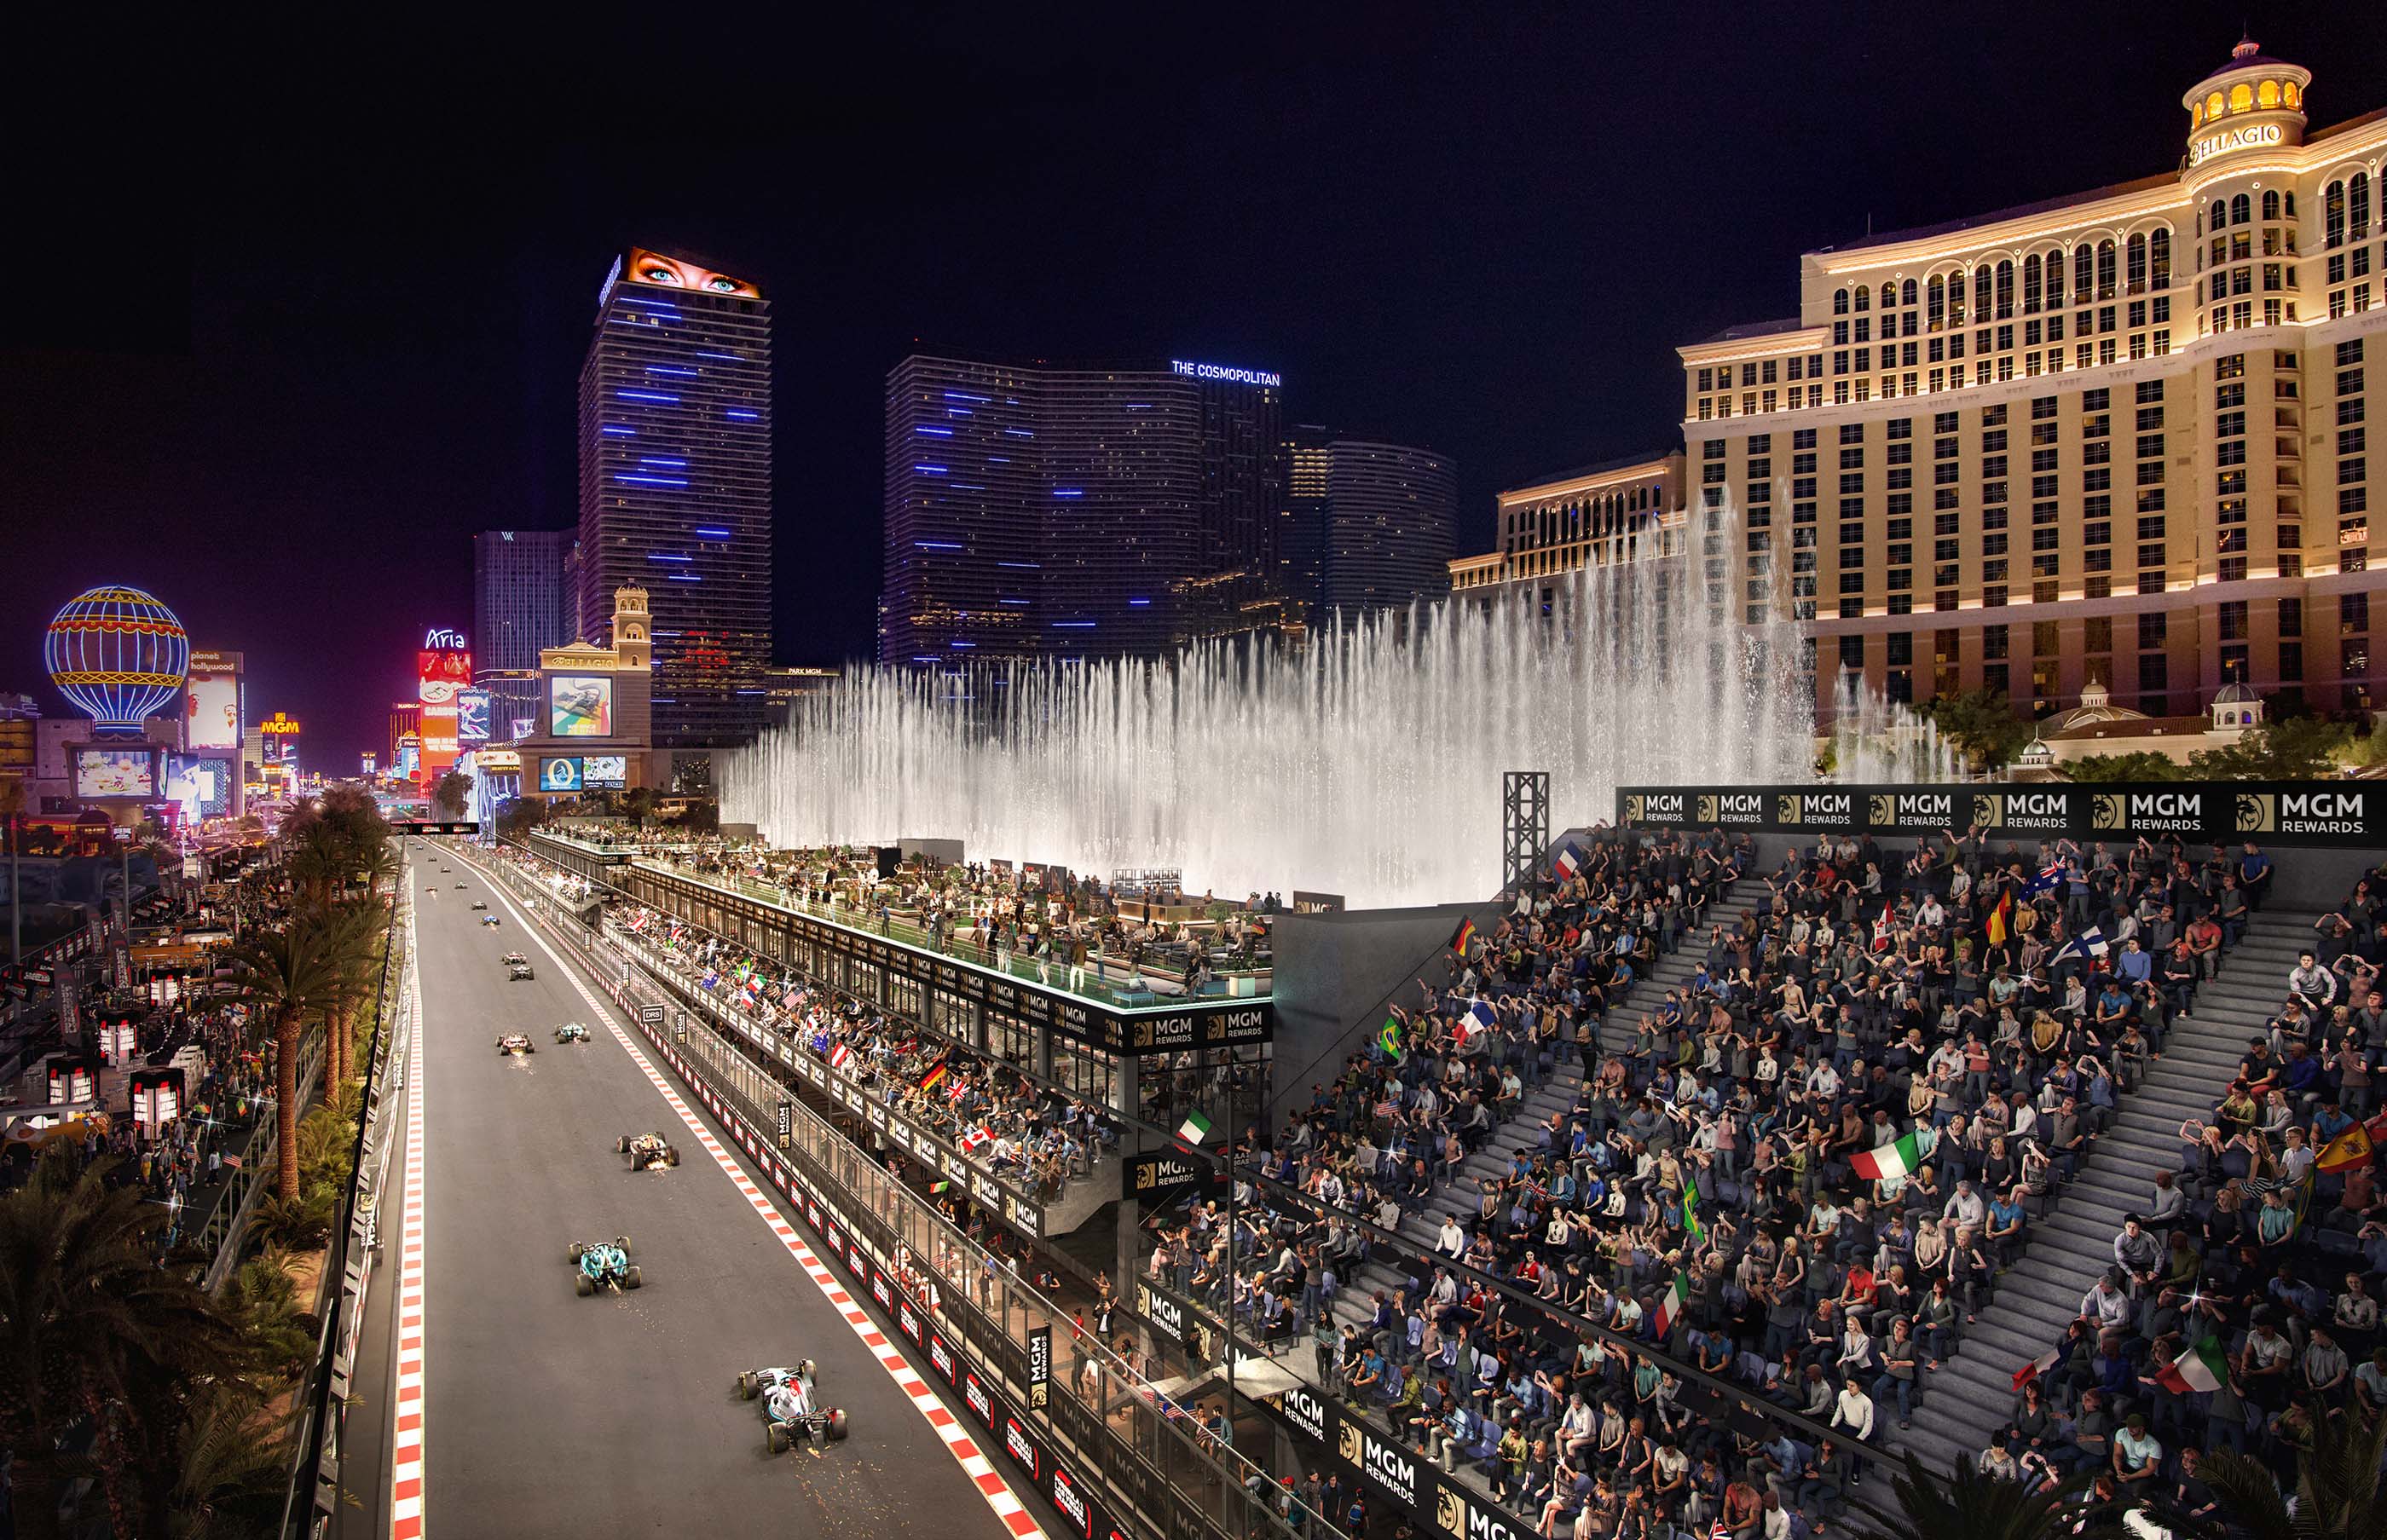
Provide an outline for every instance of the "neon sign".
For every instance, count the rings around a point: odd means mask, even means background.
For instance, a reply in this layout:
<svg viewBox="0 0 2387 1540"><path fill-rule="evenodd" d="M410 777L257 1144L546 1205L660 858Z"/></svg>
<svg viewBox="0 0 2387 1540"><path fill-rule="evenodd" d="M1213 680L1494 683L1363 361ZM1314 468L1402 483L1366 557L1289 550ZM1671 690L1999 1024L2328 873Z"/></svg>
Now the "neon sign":
<svg viewBox="0 0 2387 1540"><path fill-rule="evenodd" d="M468 645L461 631L442 627L428 630L423 644L423 650L464 650Z"/></svg>
<svg viewBox="0 0 2387 1540"><path fill-rule="evenodd" d="M1253 370L1183 360L1171 360L1171 368L1178 375L1200 379L1250 385L1267 387L1282 387L1282 375L1274 372Z"/></svg>
<svg viewBox="0 0 2387 1540"><path fill-rule="evenodd" d="M2282 142L2283 134L2280 125L2274 123L2247 125L2201 138L2191 144L2190 165L2195 166L2213 157L2243 149L2277 145Z"/></svg>

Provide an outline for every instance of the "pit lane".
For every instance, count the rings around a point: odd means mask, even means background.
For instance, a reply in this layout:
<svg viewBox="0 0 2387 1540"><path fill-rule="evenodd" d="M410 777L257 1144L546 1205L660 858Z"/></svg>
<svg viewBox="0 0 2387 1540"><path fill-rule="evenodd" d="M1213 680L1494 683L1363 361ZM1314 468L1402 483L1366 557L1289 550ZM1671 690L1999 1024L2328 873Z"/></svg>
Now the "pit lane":
<svg viewBox="0 0 2387 1540"><path fill-rule="evenodd" d="M876 1537L1009 1540L1009 1534L904 1394L798 1268L748 1200L692 1143L674 1113L515 910L461 862L410 851L423 992L426 1200L423 1527L428 1535L746 1534L827 1525ZM818 1460L801 1451L766 1457L757 1410L730 1388L738 1370L803 1357L818 1360L825 1399L849 1408L853 1436ZM567 1243L627 1232L646 1287L619 1296L576 1297ZM671 1172L630 1174L613 1145L619 1134L657 1129L682 1144L686 1165ZM521 1061L497 1054L494 1040L508 1030L528 1033L539 1051ZM538 977L511 983L497 959L510 949L528 953ZM588 1044L556 1045L551 1029L565 1019L598 1027ZM477 898L502 918L494 929L468 906Z"/></svg>

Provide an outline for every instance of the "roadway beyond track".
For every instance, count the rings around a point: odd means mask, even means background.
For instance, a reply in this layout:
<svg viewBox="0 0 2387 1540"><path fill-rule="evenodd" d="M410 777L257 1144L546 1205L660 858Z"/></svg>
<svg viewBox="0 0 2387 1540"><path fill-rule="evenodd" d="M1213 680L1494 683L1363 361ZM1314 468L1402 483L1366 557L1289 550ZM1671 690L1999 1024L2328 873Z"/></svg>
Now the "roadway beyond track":
<svg viewBox="0 0 2387 1540"><path fill-rule="evenodd" d="M517 910L463 862L424 844L407 852L415 893L423 1028L424 1183L422 1533L429 1536L860 1534L875 1540L1011 1540L1013 1533L907 1395L810 1281L754 1206L700 1145ZM758 1408L732 1389L742 1369L815 1358L824 1400L849 1408L851 1437L821 1457L765 1454ZM618 1295L577 1296L567 1245L627 1233L645 1286ZM677 1170L632 1175L614 1147L618 1135L661 1130L682 1150ZM528 1034L537 1050L525 1060L499 1055L495 1040L511 1030ZM537 978L511 983L498 959L511 950L529 955ZM587 1044L557 1045L553 1028L573 1019L592 1028ZM485 928L476 899L502 922Z"/></svg>

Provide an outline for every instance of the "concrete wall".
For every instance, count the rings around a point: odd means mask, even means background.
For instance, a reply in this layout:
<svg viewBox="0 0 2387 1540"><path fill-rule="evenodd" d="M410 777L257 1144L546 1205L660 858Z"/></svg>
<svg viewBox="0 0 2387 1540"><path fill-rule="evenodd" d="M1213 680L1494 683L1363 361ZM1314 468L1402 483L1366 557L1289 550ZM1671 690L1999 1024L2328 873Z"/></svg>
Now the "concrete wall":
<svg viewBox="0 0 2387 1540"><path fill-rule="evenodd" d="M1280 1126L1285 1107L1307 1104L1312 1084L1330 1084L1362 1038L1372 1040L1384 1019L1386 1000L1410 1009L1419 1004L1418 976L1441 983L1446 945L1463 915L1474 915L1479 927L1488 930L1498 907L1479 903L1278 917L1274 933L1274 1001L1278 1015L1271 1081L1270 1126Z"/></svg>

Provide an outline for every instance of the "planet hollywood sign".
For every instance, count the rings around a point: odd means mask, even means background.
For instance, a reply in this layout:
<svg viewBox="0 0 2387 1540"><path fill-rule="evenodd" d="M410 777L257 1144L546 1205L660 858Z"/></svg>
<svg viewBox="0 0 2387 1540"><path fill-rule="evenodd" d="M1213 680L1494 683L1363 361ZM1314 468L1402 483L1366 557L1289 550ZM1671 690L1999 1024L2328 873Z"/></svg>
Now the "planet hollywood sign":
<svg viewBox="0 0 2387 1540"><path fill-rule="evenodd" d="M2172 838L2188 844L2273 842L2285 846L2368 848L2387 846L2387 788L2374 782L2214 782L2002 784L1823 788L1625 788L1617 792L1617 822L1634 827L1730 828L1802 836L1845 834L1915 838L1973 830L1990 839L2070 839L2081 841Z"/></svg>

